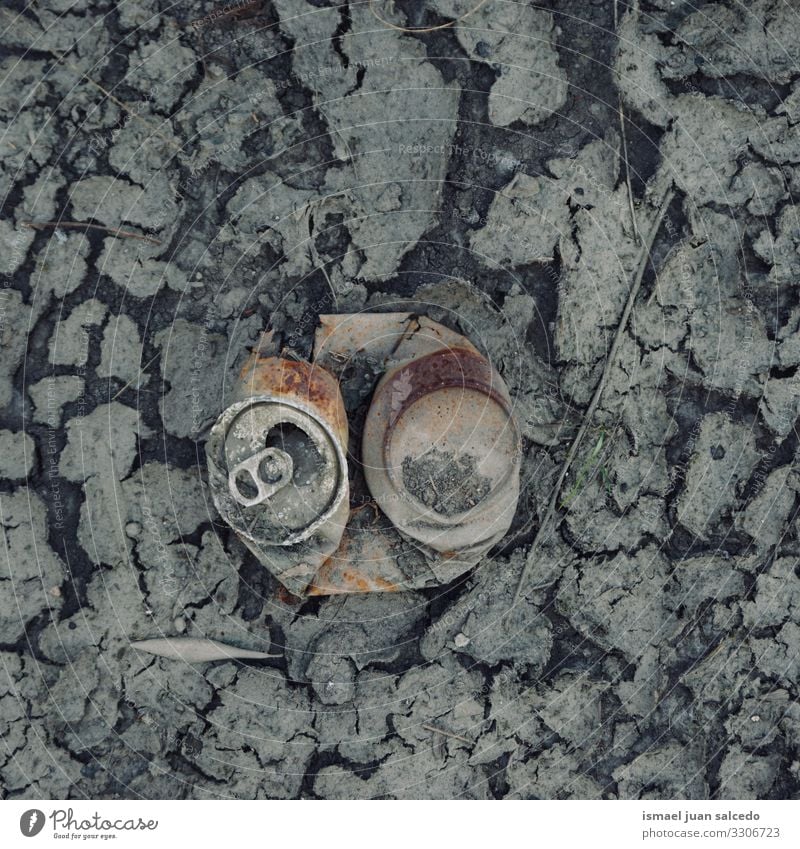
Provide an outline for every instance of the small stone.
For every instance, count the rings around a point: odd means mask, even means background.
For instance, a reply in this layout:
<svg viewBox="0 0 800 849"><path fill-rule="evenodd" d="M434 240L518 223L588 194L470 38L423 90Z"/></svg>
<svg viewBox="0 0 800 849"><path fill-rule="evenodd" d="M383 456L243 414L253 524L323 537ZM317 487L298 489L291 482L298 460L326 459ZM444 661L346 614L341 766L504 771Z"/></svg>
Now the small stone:
<svg viewBox="0 0 800 849"><path fill-rule="evenodd" d="M470 638L462 633L458 633L454 639L454 643L457 648L462 648L470 643Z"/></svg>
<svg viewBox="0 0 800 849"><path fill-rule="evenodd" d="M185 632L187 626L186 622L184 618L179 616L174 619L173 625L176 632L180 634Z"/></svg>
<svg viewBox="0 0 800 849"><path fill-rule="evenodd" d="M125 527L125 531L127 536L131 538L138 538L140 534L142 529L141 525L137 522L128 522Z"/></svg>

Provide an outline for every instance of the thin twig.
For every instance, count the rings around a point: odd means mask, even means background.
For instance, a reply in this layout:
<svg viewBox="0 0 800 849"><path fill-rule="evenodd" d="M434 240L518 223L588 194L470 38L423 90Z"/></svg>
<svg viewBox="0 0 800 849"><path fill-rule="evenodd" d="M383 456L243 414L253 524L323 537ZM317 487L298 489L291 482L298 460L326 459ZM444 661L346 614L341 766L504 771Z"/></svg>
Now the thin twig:
<svg viewBox="0 0 800 849"><path fill-rule="evenodd" d="M261 5L261 0L251 0L251 2L221 11L219 14L210 13L200 18L195 19L189 22L188 26L197 29L207 24L211 24L229 17L238 18L245 12L249 11Z"/></svg>
<svg viewBox="0 0 800 849"><path fill-rule="evenodd" d="M75 65L66 59L64 54L60 54L55 50L59 62L72 70L81 77L100 91L121 109L135 119L139 121L149 129L153 134L164 142L180 152L183 148L178 143L159 132L155 125L133 110L122 101L116 97L103 86L95 81L79 68Z"/></svg>
<svg viewBox="0 0 800 849"><path fill-rule="evenodd" d="M615 75L617 82L618 112L621 136L621 140L625 169L625 174L629 206L633 231L636 241L642 245L642 239L638 227L635 209L628 153L627 135L625 127L625 122L620 85L621 78L617 68ZM615 32L618 28L618 0L614 0L614 22Z"/></svg>
<svg viewBox="0 0 800 849"><path fill-rule="evenodd" d="M323 274L327 282L334 300L335 305L338 299L336 291L329 276L327 271L324 266L321 262L317 253L315 245L314 248L314 253L316 258L319 263L319 267Z"/></svg>
<svg viewBox="0 0 800 849"><path fill-rule="evenodd" d="M594 465L595 461L602 450L607 434L604 428L601 428L599 437L587 459L580 468L575 482L561 503L561 509L567 507L580 493L580 488L590 468Z"/></svg>
<svg viewBox="0 0 800 849"><path fill-rule="evenodd" d="M343 143L348 159L350 165L356 178L356 185L361 187L363 182L359 173L357 164L357 160L346 137L336 125L329 117L318 101L315 106L316 110L320 113L328 126L329 130L336 134Z"/></svg>
<svg viewBox="0 0 800 849"><path fill-rule="evenodd" d="M438 733L444 736L464 742L471 745L475 742L465 737L429 724L422 724L422 729L432 732Z"/></svg>
<svg viewBox="0 0 800 849"><path fill-rule="evenodd" d="M374 0L369 0L369 8L375 18L389 28L400 32L420 34L427 33L451 27L463 21L482 7L488 0L480 0L464 14L458 18L447 22L443 24L420 28L399 26L381 17L374 9Z"/></svg>
<svg viewBox="0 0 800 849"><path fill-rule="evenodd" d="M615 361L637 295L640 289L654 242L665 214L674 195L674 190L670 187L663 199L643 247L635 278L632 286L601 375L578 433L570 448L555 485L545 514L532 544L515 592L514 603L518 601L533 561L539 541L543 538L543 533L556 511L561 488L582 441L588 429L608 379L611 368Z"/></svg>
<svg viewBox="0 0 800 849"><path fill-rule="evenodd" d="M624 159L628 199L634 235L637 242L642 245L642 238L638 226L635 209L628 155L627 137L625 127L625 121L621 99L618 102L619 118L621 131L623 155Z"/></svg>
<svg viewBox="0 0 800 849"><path fill-rule="evenodd" d="M180 152L182 147L173 140L161 134L156 127L121 101L66 58L66 54L53 49L52 53L56 56L59 63L69 68L101 92L121 109L149 128L154 135ZM17 20L22 20L29 32L38 39L42 33L37 33L27 19L18 17Z"/></svg>
<svg viewBox="0 0 800 849"><path fill-rule="evenodd" d="M144 373L147 368L154 363L156 359L160 356L160 352L158 353L144 366L140 368L135 378L133 378L129 381L113 396L112 401L116 400L127 388L131 386L134 380L138 380L140 376Z"/></svg>
<svg viewBox="0 0 800 849"><path fill-rule="evenodd" d="M66 222L62 221L48 222L41 222L23 221L21 224L32 229L58 228L69 229L88 229L97 230L117 237L128 238L149 242L155 246L159 246L163 243L153 237L124 230L120 228L111 228L87 222Z"/></svg>
<svg viewBox="0 0 800 849"><path fill-rule="evenodd" d="M155 125L133 110L122 101L116 97L103 86L84 73L76 66L62 58L61 63L69 67L76 73L81 74L82 78L94 86L121 109L135 119L139 121L151 131L151 133L173 148L181 153L183 147L173 140L164 135L157 129Z"/></svg>

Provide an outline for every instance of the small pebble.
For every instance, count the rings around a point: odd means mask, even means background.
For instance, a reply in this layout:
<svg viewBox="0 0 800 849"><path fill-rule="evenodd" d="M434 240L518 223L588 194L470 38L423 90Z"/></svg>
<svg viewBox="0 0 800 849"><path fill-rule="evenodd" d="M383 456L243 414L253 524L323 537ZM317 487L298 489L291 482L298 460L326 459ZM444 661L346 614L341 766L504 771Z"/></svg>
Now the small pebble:
<svg viewBox="0 0 800 849"><path fill-rule="evenodd" d="M176 617L173 623L174 628L177 633L184 633L187 627L186 622L184 618L179 616L180 617Z"/></svg>
<svg viewBox="0 0 800 849"><path fill-rule="evenodd" d="M458 648L464 647L470 643L470 639L464 633L460 633L455 636L454 641L455 646Z"/></svg>

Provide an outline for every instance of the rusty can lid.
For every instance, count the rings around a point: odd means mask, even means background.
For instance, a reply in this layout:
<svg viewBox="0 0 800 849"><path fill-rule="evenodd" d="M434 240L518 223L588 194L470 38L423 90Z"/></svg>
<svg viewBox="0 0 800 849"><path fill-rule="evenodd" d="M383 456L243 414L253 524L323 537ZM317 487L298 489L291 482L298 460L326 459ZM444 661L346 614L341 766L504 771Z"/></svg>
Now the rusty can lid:
<svg viewBox="0 0 800 849"><path fill-rule="evenodd" d="M478 352L461 349L446 348L396 367L386 375L376 391L365 427L363 450L366 480L379 506L403 533L439 551L455 551L485 543L507 530L512 518L518 495L518 482L521 456L519 436L501 378Z"/></svg>

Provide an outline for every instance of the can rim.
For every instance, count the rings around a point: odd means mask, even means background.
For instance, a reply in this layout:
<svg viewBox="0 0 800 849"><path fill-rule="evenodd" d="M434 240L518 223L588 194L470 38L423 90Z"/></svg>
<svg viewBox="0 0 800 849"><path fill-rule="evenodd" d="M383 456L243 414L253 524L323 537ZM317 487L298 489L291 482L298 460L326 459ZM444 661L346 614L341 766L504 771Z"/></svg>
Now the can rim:
<svg viewBox="0 0 800 849"><path fill-rule="evenodd" d="M348 491L348 479L346 454L332 425L323 418L309 405L290 397L268 393L260 393L235 402L228 407L220 414L212 428L207 445L207 455L210 448L214 455L213 460L216 466L227 471L227 463L219 461L228 428L239 414L247 408L261 404L277 404L297 410L312 419L325 433L333 444L338 466L338 480L335 493L326 509L319 516L303 529L279 541L267 540L258 538L246 527L240 527L239 523L232 522L216 488L211 487L214 504L224 519L239 533L259 545L269 545L290 546L304 541L311 537L315 531L331 518L339 508Z"/></svg>

